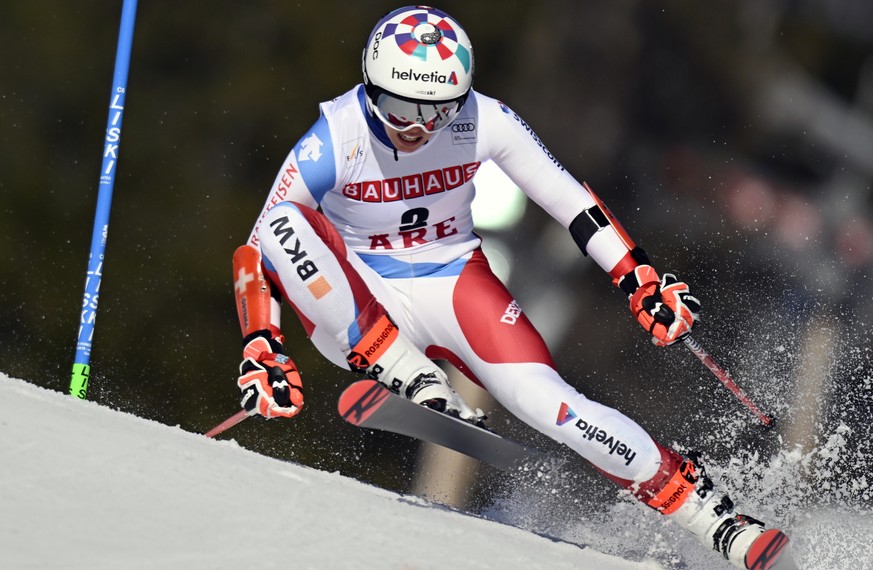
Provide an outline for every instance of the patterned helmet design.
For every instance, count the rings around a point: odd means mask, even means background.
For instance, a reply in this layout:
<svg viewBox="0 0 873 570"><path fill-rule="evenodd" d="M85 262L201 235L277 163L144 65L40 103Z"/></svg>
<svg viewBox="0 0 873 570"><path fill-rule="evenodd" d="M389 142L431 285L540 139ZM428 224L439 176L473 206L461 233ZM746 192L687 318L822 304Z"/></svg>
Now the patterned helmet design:
<svg viewBox="0 0 873 570"><path fill-rule="evenodd" d="M454 19L444 12L427 6L410 6L393 11L383 17L372 31L363 54L363 67L364 81L369 93L378 88L389 94L409 99L427 101L448 101L466 97L472 85L474 63L471 43L466 33Z"/></svg>

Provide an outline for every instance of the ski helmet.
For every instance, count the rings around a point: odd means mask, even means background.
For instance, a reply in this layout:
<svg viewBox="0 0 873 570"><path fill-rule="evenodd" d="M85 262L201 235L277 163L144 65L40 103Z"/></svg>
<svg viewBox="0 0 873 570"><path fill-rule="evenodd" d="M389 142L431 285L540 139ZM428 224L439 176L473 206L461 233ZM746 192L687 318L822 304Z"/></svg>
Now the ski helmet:
<svg viewBox="0 0 873 570"><path fill-rule="evenodd" d="M380 20L372 31L363 53L363 77L370 108L382 121L394 129L402 131L419 126L428 132L434 132L450 124L460 111L471 89L473 76L473 55L471 43L463 28L449 15L437 9L425 6L409 6L390 12Z"/></svg>

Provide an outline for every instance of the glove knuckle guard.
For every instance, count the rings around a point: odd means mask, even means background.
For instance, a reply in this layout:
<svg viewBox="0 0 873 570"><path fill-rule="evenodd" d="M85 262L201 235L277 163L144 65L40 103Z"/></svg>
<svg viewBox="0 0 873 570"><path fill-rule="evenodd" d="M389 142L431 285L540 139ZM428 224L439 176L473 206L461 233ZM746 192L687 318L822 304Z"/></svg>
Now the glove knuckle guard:
<svg viewBox="0 0 873 570"><path fill-rule="evenodd" d="M250 413L256 409L257 405L258 395L257 391L254 387L250 387L243 390L241 398L241 405L246 411Z"/></svg>
<svg viewBox="0 0 873 570"><path fill-rule="evenodd" d="M292 417L298 413L303 404L302 380L292 360L282 353L281 343L259 336L249 340L245 345L243 353L244 359L240 366L240 376L237 383L242 392L241 405L250 413L258 413L266 418L283 417Z"/></svg>
<svg viewBox="0 0 873 570"><path fill-rule="evenodd" d="M661 279L651 265L639 265L620 279L618 284L629 297L630 310L641 326L653 336L653 343L659 346L666 346L674 343L689 334L697 319L700 308L700 302L690 294L688 285L680 280L672 273L665 273Z"/></svg>

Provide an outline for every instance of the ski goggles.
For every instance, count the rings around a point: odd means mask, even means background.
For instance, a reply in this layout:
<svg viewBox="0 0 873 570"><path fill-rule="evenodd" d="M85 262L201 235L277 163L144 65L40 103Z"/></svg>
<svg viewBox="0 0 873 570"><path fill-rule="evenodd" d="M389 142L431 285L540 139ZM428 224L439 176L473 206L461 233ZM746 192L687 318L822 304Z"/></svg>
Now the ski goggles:
<svg viewBox="0 0 873 570"><path fill-rule="evenodd" d="M428 133L433 133L449 125L459 114L466 99L467 95L448 101L426 101L409 99L388 93L380 89L376 89L369 98L373 112L381 121L396 131L405 132L417 127L422 129Z"/></svg>

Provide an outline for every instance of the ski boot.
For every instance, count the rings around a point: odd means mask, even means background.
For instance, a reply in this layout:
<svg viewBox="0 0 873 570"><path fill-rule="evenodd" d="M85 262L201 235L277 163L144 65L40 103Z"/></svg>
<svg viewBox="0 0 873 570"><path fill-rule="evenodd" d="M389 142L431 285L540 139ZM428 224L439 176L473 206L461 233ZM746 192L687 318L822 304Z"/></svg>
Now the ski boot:
<svg viewBox="0 0 873 570"><path fill-rule="evenodd" d="M377 324L352 351L348 357L348 361L352 369L363 373L387 387L390 391L416 403L484 428L485 415L479 410L474 410L450 387L446 374L428 358L385 316ZM374 331L381 331L375 336ZM374 349L373 344L379 345Z"/></svg>
<svg viewBox="0 0 873 570"><path fill-rule="evenodd" d="M673 488L672 493L660 495L663 502L659 508L666 516L687 529L707 546L712 548L738 568L752 570L795 570L796 566L788 550L789 538L779 529L766 529L763 523L747 515L735 513L733 501L727 496L716 493L712 480L707 476L698 455L692 454L685 461L667 489Z"/></svg>

